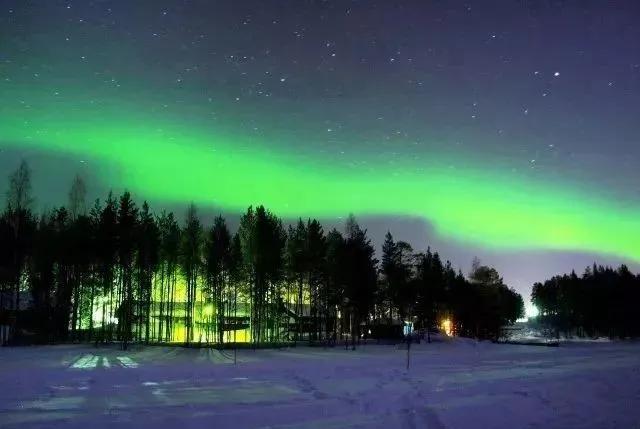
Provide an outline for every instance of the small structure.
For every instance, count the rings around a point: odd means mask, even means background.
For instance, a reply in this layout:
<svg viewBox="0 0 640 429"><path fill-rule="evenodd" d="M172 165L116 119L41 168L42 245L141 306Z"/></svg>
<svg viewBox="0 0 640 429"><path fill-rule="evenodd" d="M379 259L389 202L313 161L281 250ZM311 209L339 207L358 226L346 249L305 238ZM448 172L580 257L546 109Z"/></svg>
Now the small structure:
<svg viewBox="0 0 640 429"><path fill-rule="evenodd" d="M411 321L404 321L403 329L403 333L405 337L406 337L412 334L413 330L413 322Z"/></svg>

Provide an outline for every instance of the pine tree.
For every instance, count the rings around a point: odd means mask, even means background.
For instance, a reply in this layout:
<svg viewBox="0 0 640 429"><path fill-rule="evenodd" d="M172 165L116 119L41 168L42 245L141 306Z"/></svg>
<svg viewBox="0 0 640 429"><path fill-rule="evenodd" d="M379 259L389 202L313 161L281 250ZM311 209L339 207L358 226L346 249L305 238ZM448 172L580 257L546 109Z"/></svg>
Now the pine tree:
<svg viewBox="0 0 640 429"><path fill-rule="evenodd" d="M341 322L344 322L346 315L346 307L347 303L345 297L346 262L344 257L346 250L345 240L340 232L333 228L327 235L326 266L325 270L326 280L326 301L327 313L326 317L327 323L327 333L331 335L332 341L336 341L338 333L342 334L345 328L345 324L338 325L339 320L338 315L340 311L343 316Z"/></svg>
<svg viewBox="0 0 640 429"><path fill-rule="evenodd" d="M136 255L136 264L138 291L137 296L137 312L139 322L137 326L137 337L138 341L142 341L142 327L145 326L144 339L145 343L150 341L152 296L153 280L159 264L160 233L154 218L150 212L147 202L145 201L139 214L136 237L137 250Z"/></svg>
<svg viewBox="0 0 640 429"><path fill-rule="evenodd" d="M233 339L234 345L237 341L237 332L242 325L238 322L238 298L240 293L243 293L246 297L250 295L246 292L243 287L246 283L247 276L242 251L242 244L240 236L237 232L233 237L230 250L229 269L229 280L232 286L232 299L233 327Z"/></svg>
<svg viewBox="0 0 640 429"><path fill-rule="evenodd" d="M326 323L322 323L328 309L325 296L326 294L326 273L325 269L327 248L326 241L322 227L318 221L314 219L308 220L306 229L307 233L307 283L309 287L310 301L310 314L312 318L313 326L313 339L323 336L323 332L326 332Z"/></svg>
<svg viewBox="0 0 640 429"><path fill-rule="evenodd" d="M116 318L117 302L117 297L114 285L116 277L116 271L118 244L118 230L117 207L115 199L110 191L104 206L102 207L97 199L91 213L91 218L95 235L95 261L100 292L103 297L102 302L98 304L102 307L99 312L102 316L100 338L96 340L109 341L114 340L114 326L112 322Z"/></svg>
<svg viewBox="0 0 640 429"><path fill-rule="evenodd" d="M122 348L126 349L129 343L132 339L132 332L134 320L134 311L133 268L136 241L137 217L137 210L129 192L126 190L120 198L118 212L117 234L118 240L118 259L120 283L119 300L120 305L119 310L119 317L120 339L122 342Z"/></svg>
<svg viewBox="0 0 640 429"><path fill-rule="evenodd" d="M226 317L229 310L228 305L229 301L228 282L232 261L231 236L224 219L221 215L215 218L214 225L209 231L205 246L205 280L208 291L215 310L215 330L218 343L221 344L224 342L224 329Z"/></svg>
<svg viewBox="0 0 640 429"><path fill-rule="evenodd" d="M398 252L396 244L391 233L387 231L382 247L381 273L383 277L384 290L380 291L381 298L379 301L381 305L387 304L387 308L386 313L389 325L393 318L393 309L397 306L398 300L396 296L398 289L397 281L398 275L397 257Z"/></svg>
<svg viewBox="0 0 640 429"><path fill-rule="evenodd" d="M23 160L17 170L9 176L9 188L7 193L5 218L10 229L10 235L5 245L11 250L7 266L8 276L12 291L11 307L13 311L10 325L13 338L17 336L21 306L22 279L26 269L27 258L31 250L32 241L36 225L31 210L32 197L31 192L31 171L27 163Z"/></svg>
<svg viewBox="0 0 640 429"><path fill-rule="evenodd" d="M276 303L282 299L277 289L284 273L284 251L286 236L280 220L261 205L254 210L251 206L241 219L239 231L245 268L247 266L250 288L252 340L256 344L274 337L274 333L279 338L279 327L277 321L280 310ZM267 298L274 305L267 306ZM270 331L267 323L272 323Z"/></svg>
<svg viewBox="0 0 640 429"><path fill-rule="evenodd" d="M360 334L360 324L367 319L373 307L377 284L377 261L374 257L375 251L366 235L366 230L361 229L351 214L347 222L345 246L345 294L348 301L348 307L350 312L352 348L355 349L355 342Z"/></svg>
<svg viewBox="0 0 640 429"><path fill-rule="evenodd" d="M305 282L308 276L307 228L300 218L295 228L289 225L286 247L288 281L296 287L294 299L295 303L296 326L295 339L297 341L302 339L303 331L303 312L304 290ZM292 298L290 292L287 297L287 305Z"/></svg>
<svg viewBox="0 0 640 429"><path fill-rule="evenodd" d="M179 264L179 255L181 239L181 232L173 214L163 212L159 220L160 236L160 301L158 335L157 337L159 341L173 341L174 314L176 297L175 293L177 278L177 272Z"/></svg>
<svg viewBox="0 0 640 429"><path fill-rule="evenodd" d="M36 327L40 341L47 343L53 340L55 332L53 328L52 297L55 280L56 256L56 233L51 215L47 214L43 214L38 225L37 232L35 235L32 258L30 269L31 292L33 303L34 311L36 315Z"/></svg>
<svg viewBox="0 0 640 429"><path fill-rule="evenodd" d="M191 204L188 209L186 215L185 226L182 233L181 258L181 262L182 272L186 279L187 289L186 309L185 313L186 335L185 341L188 346L194 338L195 307L198 273L201 267L201 253L202 227L199 219L198 219L195 205Z"/></svg>

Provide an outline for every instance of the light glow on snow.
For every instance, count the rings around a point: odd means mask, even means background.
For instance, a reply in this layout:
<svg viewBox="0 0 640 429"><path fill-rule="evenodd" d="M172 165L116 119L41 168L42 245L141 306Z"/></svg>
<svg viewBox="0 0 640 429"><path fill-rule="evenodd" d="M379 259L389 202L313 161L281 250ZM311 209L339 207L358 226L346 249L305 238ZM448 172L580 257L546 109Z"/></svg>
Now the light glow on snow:
<svg viewBox="0 0 640 429"><path fill-rule="evenodd" d="M71 368L78 369L92 369L96 367L99 361L99 357L91 354L87 354L78 359L77 361L72 364Z"/></svg>
<svg viewBox="0 0 640 429"><path fill-rule="evenodd" d="M117 358L124 367L129 368L137 368L138 364L132 359L126 356L119 356Z"/></svg>

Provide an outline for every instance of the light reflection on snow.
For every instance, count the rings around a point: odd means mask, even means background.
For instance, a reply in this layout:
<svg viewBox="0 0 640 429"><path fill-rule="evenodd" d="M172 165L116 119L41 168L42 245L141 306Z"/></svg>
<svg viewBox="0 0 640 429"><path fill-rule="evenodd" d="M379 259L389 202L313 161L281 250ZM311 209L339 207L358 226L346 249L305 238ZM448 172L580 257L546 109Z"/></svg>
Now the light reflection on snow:
<svg viewBox="0 0 640 429"><path fill-rule="evenodd" d="M100 363L102 367L107 369L112 367L108 358L104 356L97 356L92 354L88 354L81 357L74 362L71 366L71 368L76 369L93 369L98 367ZM129 357L125 356L119 356L115 359L117 359L122 367L127 368L136 368L140 365Z"/></svg>
<svg viewBox="0 0 640 429"><path fill-rule="evenodd" d="M72 364L71 368L82 369L92 369L96 367L100 357L89 354L82 357Z"/></svg>
<svg viewBox="0 0 640 429"><path fill-rule="evenodd" d="M126 356L119 356L116 358L124 367L129 368L136 368L138 367L138 363L137 363L132 359Z"/></svg>

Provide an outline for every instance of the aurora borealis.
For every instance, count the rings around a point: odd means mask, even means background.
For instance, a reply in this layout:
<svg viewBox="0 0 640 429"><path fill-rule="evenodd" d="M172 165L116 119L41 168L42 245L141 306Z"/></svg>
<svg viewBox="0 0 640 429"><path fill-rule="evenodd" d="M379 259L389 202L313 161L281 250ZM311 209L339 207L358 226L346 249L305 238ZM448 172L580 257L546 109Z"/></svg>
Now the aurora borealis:
<svg viewBox="0 0 640 429"><path fill-rule="evenodd" d="M158 1L134 2L6 1L0 7L0 156L57 155L67 160L53 158L47 169L53 180L60 168L76 168L94 176L103 187L126 187L155 205L196 203L205 208L238 213L251 204L263 203L285 218L313 216L334 219L345 215L422 218L432 226L439 240L505 254L516 251L584 253L636 263L640 260L639 148L636 123L640 100L640 30L633 18L639 11L632 1L613 11L593 3L559 2L554 6L526 7L493 2L410 3L394 2L246 2Z"/></svg>
<svg viewBox="0 0 640 429"><path fill-rule="evenodd" d="M179 128L159 130L138 125L148 123L143 119L121 117L112 119L124 127L92 123L91 118L81 119L82 124L67 132L56 125L65 121L55 116L31 137L22 126L6 139L20 144L114 164L120 171L119 177L136 192L149 198L176 202L193 201L204 206L215 206L242 211L249 201L268 201L269 206L284 216L293 217L315 214L325 217L337 217L350 211L369 214L422 216L431 219L439 233L460 240L500 247L534 247L567 250L582 250L615 254L633 259L640 259L637 207L626 207L614 201L588 197L570 189L555 189L549 184L512 179L507 184L502 176L475 171L470 167L455 173L439 165L448 163L445 157L418 166L405 163L402 171L394 175L394 169L340 168L322 160L311 162L276 153L262 153L258 150L238 151L228 141L242 141L237 138L190 132ZM189 172L184 174L166 174L177 169Z"/></svg>

